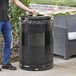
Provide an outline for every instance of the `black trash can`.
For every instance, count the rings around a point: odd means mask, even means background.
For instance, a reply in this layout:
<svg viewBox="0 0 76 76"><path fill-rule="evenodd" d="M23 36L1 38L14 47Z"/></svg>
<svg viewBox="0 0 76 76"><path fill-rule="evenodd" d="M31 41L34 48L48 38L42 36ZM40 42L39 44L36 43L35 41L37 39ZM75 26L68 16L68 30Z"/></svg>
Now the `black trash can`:
<svg viewBox="0 0 76 76"><path fill-rule="evenodd" d="M53 27L52 23L51 18L47 16L28 16L26 17L22 16L19 18L20 22L19 20L20 24L19 22L20 26L20 52L19 50L20 55L19 53L20 59L20 68L24 69L25 70L30 70L34 71L39 70L44 70L51 69L53 66L53 50L52 46L53 48L52 31L52 25Z"/></svg>

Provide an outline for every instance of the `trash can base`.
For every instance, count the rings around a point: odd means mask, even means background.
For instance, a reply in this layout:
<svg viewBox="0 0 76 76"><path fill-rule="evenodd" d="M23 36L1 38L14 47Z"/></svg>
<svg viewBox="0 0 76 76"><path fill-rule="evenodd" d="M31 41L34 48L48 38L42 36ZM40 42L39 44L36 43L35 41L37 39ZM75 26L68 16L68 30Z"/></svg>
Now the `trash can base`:
<svg viewBox="0 0 76 76"><path fill-rule="evenodd" d="M52 69L53 65L54 64L48 64L36 66L29 66L20 64L20 68L24 70L33 71L42 71Z"/></svg>

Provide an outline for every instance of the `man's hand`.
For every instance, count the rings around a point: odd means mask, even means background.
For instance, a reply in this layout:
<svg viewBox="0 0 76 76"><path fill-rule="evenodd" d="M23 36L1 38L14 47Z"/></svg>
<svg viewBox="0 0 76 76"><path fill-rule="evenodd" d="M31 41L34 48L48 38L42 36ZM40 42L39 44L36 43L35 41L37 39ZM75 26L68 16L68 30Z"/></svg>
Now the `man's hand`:
<svg viewBox="0 0 76 76"><path fill-rule="evenodd" d="M34 10L30 9L28 10L29 14L33 15L35 12Z"/></svg>

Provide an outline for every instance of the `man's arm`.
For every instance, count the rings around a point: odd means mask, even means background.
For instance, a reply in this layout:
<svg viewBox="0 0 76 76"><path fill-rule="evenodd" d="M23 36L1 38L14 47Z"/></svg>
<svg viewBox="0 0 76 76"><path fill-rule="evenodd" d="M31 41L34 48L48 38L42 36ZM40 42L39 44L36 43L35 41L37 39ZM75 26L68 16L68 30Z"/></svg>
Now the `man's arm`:
<svg viewBox="0 0 76 76"><path fill-rule="evenodd" d="M24 5L21 1L17 0L12 0L12 2L20 8L24 10L25 11L27 11L32 14L35 12L31 9L30 9Z"/></svg>

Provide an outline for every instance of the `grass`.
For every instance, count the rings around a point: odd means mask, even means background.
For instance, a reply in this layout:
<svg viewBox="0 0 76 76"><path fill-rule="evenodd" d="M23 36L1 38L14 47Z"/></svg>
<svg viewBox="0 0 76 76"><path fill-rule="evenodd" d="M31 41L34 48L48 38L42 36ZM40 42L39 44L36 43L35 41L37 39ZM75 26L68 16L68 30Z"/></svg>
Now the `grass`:
<svg viewBox="0 0 76 76"><path fill-rule="evenodd" d="M45 4L54 5L61 5L72 6L76 6L76 0L31 0L31 3L41 4Z"/></svg>

